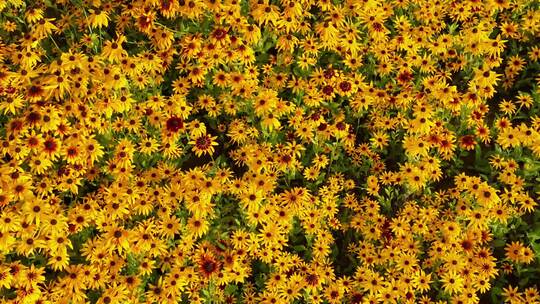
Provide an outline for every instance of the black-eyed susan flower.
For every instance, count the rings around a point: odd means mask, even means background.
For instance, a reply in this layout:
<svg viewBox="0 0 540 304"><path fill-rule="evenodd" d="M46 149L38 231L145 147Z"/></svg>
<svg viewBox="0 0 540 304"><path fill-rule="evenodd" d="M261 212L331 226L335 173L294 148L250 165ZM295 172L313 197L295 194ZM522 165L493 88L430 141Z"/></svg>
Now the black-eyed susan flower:
<svg viewBox="0 0 540 304"><path fill-rule="evenodd" d="M88 18L88 25L94 28L98 28L107 27L109 22L110 17L107 11L100 10L96 11L92 10L90 11L90 15Z"/></svg>
<svg viewBox="0 0 540 304"><path fill-rule="evenodd" d="M536 78L529 76L539 56L534 42L537 9L519 1L491 6L481 3L396 3L311 1L277 3L251 0L247 8L237 1L167 1L64 4L57 7L46 4L24 8L16 2L1 6L5 40L0 46L0 121L0 250L13 261L0 268L0 284L16 302L90 300L101 303L148 302L212 302L285 303L293 301L371 303L426 303L439 298L458 303L475 302L504 276L534 264L534 245L508 243L503 264L490 247L501 229L510 229L515 236L525 232L522 225L507 226L537 208L534 194L535 158L540 155L539 120L533 116ZM506 287L508 301L536 301L537 290ZM7 12L20 9L23 17L15 18Z"/></svg>
<svg viewBox="0 0 540 304"><path fill-rule="evenodd" d="M204 154L207 154L212 155L214 152L214 146L217 146L219 144L215 141L217 138L217 136L212 136L208 134L204 134L191 140L188 144L192 145L192 151L199 157Z"/></svg>

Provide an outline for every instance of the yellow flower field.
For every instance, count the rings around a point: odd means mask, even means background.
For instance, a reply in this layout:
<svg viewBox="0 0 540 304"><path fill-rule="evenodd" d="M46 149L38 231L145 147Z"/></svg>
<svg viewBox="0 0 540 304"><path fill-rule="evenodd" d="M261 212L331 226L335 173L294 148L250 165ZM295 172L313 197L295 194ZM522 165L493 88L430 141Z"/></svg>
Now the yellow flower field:
<svg viewBox="0 0 540 304"><path fill-rule="evenodd" d="M4 0L0 0L0 303L26 304L87 303L370 303L453 303L540 303L540 209L540 2L531 0Z"/></svg>

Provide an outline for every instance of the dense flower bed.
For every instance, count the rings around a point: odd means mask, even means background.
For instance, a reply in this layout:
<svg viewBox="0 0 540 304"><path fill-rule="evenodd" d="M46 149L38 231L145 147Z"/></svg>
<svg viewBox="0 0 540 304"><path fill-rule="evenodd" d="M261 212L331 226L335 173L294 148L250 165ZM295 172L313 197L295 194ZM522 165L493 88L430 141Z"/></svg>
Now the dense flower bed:
<svg viewBox="0 0 540 304"><path fill-rule="evenodd" d="M3 303L497 303L540 303L540 211L536 210L540 184L540 3L531 0L138 0L0 0L0 298Z"/></svg>

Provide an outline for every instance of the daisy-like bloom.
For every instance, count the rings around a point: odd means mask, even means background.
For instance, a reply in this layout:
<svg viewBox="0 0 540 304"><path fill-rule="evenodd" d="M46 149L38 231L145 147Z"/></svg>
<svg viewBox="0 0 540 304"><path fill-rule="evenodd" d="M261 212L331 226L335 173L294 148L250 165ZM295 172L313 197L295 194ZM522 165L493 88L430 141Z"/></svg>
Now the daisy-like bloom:
<svg viewBox="0 0 540 304"><path fill-rule="evenodd" d="M497 138L497 143L501 145L501 147L505 149L512 148L516 147L520 145L519 135L520 135L518 130L511 127L507 127L500 132Z"/></svg>
<svg viewBox="0 0 540 304"><path fill-rule="evenodd" d="M540 295L538 291L535 287L530 287L526 289L525 290L524 292L525 300L530 303L537 301L536 302L540 301Z"/></svg>
<svg viewBox="0 0 540 304"><path fill-rule="evenodd" d="M505 249L505 254L506 258L514 262L528 264L534 260L534 256L532 251L530 248L526 247L520 242L511 242L510 244L506 244Z"/></svg>
<svg viewBox="0 0 540 304"><path fill-rule="evenodd" d="M197 137L198 137L205 134L206 132L206 125L203 123L197 120L194 120L189 123L190 136Z"/></svg>
<svg viewBox="0 0 540 304"><path fill-rule="evenodd" d="M124 35L120 35L116 40L110 40L106 41L103 47L102 54L106 59L112 62L116 62L121 61L122 57L127 56L127 51L123 49L122 45L125 41L126 43L126 37Z"/></svg>
<svg viewBox="0 0 540 304"><path fill-rule="evenodd" d="M523 297L521 292L519 292L517 287L512 287L510 284L508 287L504 288L503 289L502 295L506 300L509 303L523 303Z"/></svg>
<svg viewBox="0 0 540 304"><path fill-rule="evenodd" d="M109 14L105 11L91 11L91 13L88 20L89 25L94 28L98 28L107 27L110 19Z"/></svg>
<svg viewBox="0 0 540 304"><path fill-rule="evenodd" d="M382 149L388 144L389 138L387 134L386 133L378 132L379 133L374 133L373 137L370 140L373 146L377 149Z"/></svg>
<svg viewBox="0 0 540 304"><path fill-rule="evenodd" d="M212 253L208 252L204 252L197 256L197 266L198 264L199 273L201 273L203 277L207 278L213 276L215 276L220 270L222 266L222 263L216 259Z"/></svg>
<svg viewBox="0 0 540 304"><path fill-rule="evenodd" d="M212 155L214 152L214 146L216 146L219 144L215 141L217 138L217 136L212 136L208 134L204 134L204 135L199 136L188 142L188 144L193 145L192 150L199 157L203 155L203 154L207 154Z"/></svg>
<svg viewBox="0 0 540 304"><path fill-rule="evenodd" d="M443 284L442 286L445 292L449 292L447 293L452 294L460 293L463 291L464 281L463 277L460 276L457 272L453 271L449 271L442 274L440 280Z"/></svg>
<svg viewBox="0 0 540 304"><path fill-rule="evenodd" d="M29 8L25 13L25 19L30 23L34 23L42 19L43 17L43 13L44 13L42 8Z"/></svg>
<svg viewBox="0 0 540 304"><path fill-rule="evenodd" d="M424 271L420 270L416 272L415 273L413 279L417 287L416 288L421 292L425 292L429 290L430 289L431 277L431 273L425 273Z"/></svg>
<svg viewBox="0 0 540 304"><path fill-rule="evenodd" d="M0 105L0 110L2 110L4 114L10 113L12 114L16 114L24 105L24 100L21 95L14 95L10 96L7 96Z"/></svg>
<svg viewBox="0 0 540 304"><path fill-rule="evenodd" d="M119 254L125 254L129 250L131 241L131 237L130 232L120 227L110 227L106 233L107 237L106 245L109 250L117 250Z"/></svg>
<svg viewBox="0 0 540 304"><path fill-rule="evenodd" d="M58 30L58 27L54 24L55 18L41 18L40 20L35 23L34 33L36 37L43 38L49 35L54 31L52 30Z"/></svg>
<svg viewBox="0 0 540 304"><path fill-rule="evenodd" d="M315 180L319 177L320 173L320 171L318 168L311 166L313 167L309 167L305 168L303 174L305 179L310 181L314 181Z"/></svg>
<svg viewBox="0 0 540 304"><path fill-rule="evenodd" d="M534 74L540 55L535 39L539 31L539 9L527 0L454 1L208 0L25 1L0 1L0 115L0 261L0 285L13 303L63 302L132 303L145 302L287 303L302 301L317 303L476 303L509 275L517 278L521 287L505 286L502 300L511 303L538 303L538 289L523 286L536 257L528 226L509 224L523 216L532 217L538 205L535 190L540 152L540 118L536 117L539 77ZM514 237L507 244L501 261L497 255L501 228ZM474 154L487 159L474 163Z"/></svg>
<svg viewBox="0 0 540 304"><path fill-rule="evenodd" d="M54 270L59 271L65 270L69 265L70 259L68 254L63 252L59 252L59 253L52 254L47 264L50 267Z"/></svg>
<svg viewBox="0 0 540 304"><path fill-rule="evenodd" d="M189 218L189 219L187 223L187 227L189 232L193 237L197 238L201 237L208 232L209 228L210 228L207 220L206 219L193 216L193 217Z"/></svg>
<svg viewBox="0 0 540 304"><path fill-rule="evenodd" d="M5 31L10 33L15 31L17 28L17 24L14 22L8 20L3 23L2 27Z"/></svg>
<svg viewBox="0 0 540 304"><path fill-rule="evenodd" d="M172 116L168 118L165 125L165 129L169 132L175 133L184 128L184 123L182 118L176 116Z"/></svg>
<svg viewBox="0 0 540 304"><path fill-rule="evenodd" d="M139 152L143 154L150 154L154 153L159 150L159 145L157 141L153 138L149 137L151 138L146 138L142 140L139 144Z"/></svg>
<svg viewBox="0 0 540 304"><path fill-rule="evenodd" d="M460 147L464 149L465 150L473 150L477 143L476 142L476 141L472 135L464 135L466 136L462 136L459 141L460 141Z"/></svg>

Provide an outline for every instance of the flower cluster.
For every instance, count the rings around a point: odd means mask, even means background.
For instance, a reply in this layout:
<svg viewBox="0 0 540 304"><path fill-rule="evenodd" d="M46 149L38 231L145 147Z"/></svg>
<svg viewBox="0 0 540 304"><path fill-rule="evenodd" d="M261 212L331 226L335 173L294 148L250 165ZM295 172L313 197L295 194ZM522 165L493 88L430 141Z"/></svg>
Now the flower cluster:
<svg viewBox="0 0 540 304"><path fill-rule="evenodd" d="M534 285L540 278L540 213L537 209L540 186L540 8L535 0L297 0L36 0L0 0L0 298L3 303L278 303L540 303L540 293Z"/></svg>

